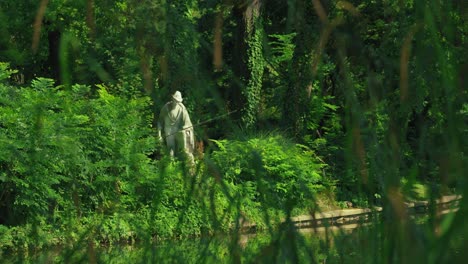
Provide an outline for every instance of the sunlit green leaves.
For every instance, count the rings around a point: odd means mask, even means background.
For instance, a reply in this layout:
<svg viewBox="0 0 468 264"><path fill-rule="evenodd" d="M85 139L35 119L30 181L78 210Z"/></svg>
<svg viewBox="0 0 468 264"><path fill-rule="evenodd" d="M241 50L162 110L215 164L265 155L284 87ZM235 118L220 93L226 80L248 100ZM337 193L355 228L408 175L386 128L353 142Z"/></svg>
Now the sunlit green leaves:
<svg viewBox="0 0 468 264"><path fill-rule="evenodd" d="M272 136L268 137L251 138L245 141L235 141L225 140L216 142L220 149L212 154L213 160L218 163L222 171L224 180L236 184L250 186L255 186L257 194L251 195L252 199L269 204L273 201L273 205L281 207L285 206L285 202L291 199L297 199L298 207L305 206L304 202L313 196L322 179L320 169L322 166L318 160L313 156L313 152L309 150L304 150L293 145L289 145L286 139L279 136ZM267 196L262 198L263 194Z"/></svg>
<svg viewBox="0 0 468 264"><path fill-rule="evenodd" d="M12 74L17 72L17 70L14 70L10 69L9 64L9 63L4 62L0 62L0 82L8 79Z"/></svg>

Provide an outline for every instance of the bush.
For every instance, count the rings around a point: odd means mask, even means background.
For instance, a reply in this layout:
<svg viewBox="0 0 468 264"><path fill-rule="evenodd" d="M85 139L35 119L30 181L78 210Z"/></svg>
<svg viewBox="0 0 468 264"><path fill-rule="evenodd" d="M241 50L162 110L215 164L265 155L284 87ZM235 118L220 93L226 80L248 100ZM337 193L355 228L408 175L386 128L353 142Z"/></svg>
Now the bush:
<svg viewBox="0 0 468 264"><path fill-rule="evenodd" d="M323 187L321 168L325 165L319 161L311 150L301 145L293 144L281 135L250 138L246 140L213 140L219 148L213 152L211 156L213 160L218 166L224 180L228 183L241 186L241 196L253 203L261 204L278 209L291 209L295 207L303 208L312 205L314 194Z"/></svg>
<svg viewBox="0 0 468 264"><path fill-rule="evenodd" d="M108 93L105 86L98 86L98 94L92 94L89 86L82 85L64 86L54 86L53 80L44 78L33 79L30 87L15 87L0 82L0 182L2 186L2 192L0 196L0 210L4 212L0 218L0 224L13 225L43 221L55 222L59 223L72 215L80 217L99 212L111 215L118 209L137 209L139 196L134 192L138 182L134 180L141 177L152 178L154 170L149 155L155 148L156 144L151 126L152 117L149 97L144 96L132 99L119 98ZM2 76L10 73L3 64L0 68Z"/></svg>

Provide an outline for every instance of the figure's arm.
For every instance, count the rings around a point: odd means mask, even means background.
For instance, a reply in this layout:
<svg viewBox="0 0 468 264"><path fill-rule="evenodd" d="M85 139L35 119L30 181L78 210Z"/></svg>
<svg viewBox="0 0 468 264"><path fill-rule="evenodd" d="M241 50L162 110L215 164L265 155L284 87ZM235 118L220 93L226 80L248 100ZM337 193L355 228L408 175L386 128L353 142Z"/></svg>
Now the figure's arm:
<svg viewBox="0 0 468 264"><path fill-rule="evenodd" d="M158 127L158 138L161 142L163 139L162 138L162 134L160 129Z"/></svg>
<svg viewBox="0 0 468 264"><path fill-rule="evenodd" d="M182 123L182 129L187 129L192 127L193 126L190 119L188 112L185 107L185 106L182 105L182 115L181 119Z"/></svg>
<svg viewBox="0 0 468 264"><path fill-rule="evenodd" d="M166 113L166 107L164 106L161 111L157 122L158 137L161 142L162 140L162 132L164 121L164 117Z"/></svg>
<svg viewBox="0 0 468 264"><path fill-rule="evenodd" d="M194 132L193 125L190 119L188 112L184 106L183 108L183 112L182 119L183 129L184 129L186 134L188 137L188 143L190 146L190 150L191 148L193 152L194 146Z"/></svg>

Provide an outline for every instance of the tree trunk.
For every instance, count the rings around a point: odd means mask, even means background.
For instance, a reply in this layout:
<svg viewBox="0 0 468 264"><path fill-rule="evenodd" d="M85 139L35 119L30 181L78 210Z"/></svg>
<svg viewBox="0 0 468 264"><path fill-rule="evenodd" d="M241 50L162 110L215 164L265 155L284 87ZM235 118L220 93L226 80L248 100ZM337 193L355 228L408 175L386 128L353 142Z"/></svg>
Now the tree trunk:
<svg viewBox="0 0 468 264"><path fill-rule="evenodd" d="M237 118L243 127L250 129L255 127L259 106L264 66L262 47L263 32L261 22L261 0L245 1L234 8L233 14L237 25L234 38L233 63L232 67L236 77L233 81L232 89L228 90L228 97L234 109L239 110Z"/></svg>

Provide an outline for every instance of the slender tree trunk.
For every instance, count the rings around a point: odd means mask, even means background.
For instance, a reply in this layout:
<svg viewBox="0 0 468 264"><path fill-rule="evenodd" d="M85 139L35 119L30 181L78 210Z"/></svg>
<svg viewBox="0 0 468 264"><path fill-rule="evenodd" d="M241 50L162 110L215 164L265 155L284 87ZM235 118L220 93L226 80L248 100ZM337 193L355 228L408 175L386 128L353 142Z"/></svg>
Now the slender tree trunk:
<svg viewBox="0 0 468 264"><path fill-rule="evenodd" d="M255 0L251 1L244 1L234 7L233 15L237 26L235 31L232 68L236 77L233 79L232 88L227 93L232 109L241 110L237 114L237 120L245 127L250 129L255 127L256 120L259 107L260 97L264 67L262 40L263 33L261 21L261 0Z"/></svg>
<svg viewBox="0 0 468 264"><path fill-rule="evenodd" d="M289 85L286 90L283 108L283 122L289 130L290 129L294 136L299 137L304 131L306 125L307 107L309 103L309 91L311 87L313 78L311 69L312 63L310 56L314 47L312 26L308 20L309 14L313 14L314 12L309 1L301 0L297 0L294 6L290 6L296 13L293 23L296 33L297 31L296 41L296 45L293 56L291 74L288 81Z"/></svg>
<svg viewBox="0 0 468 264"><path fill-rule="evenodd" d="M243 110L242 117L243 125L249 129L255 128L258 113L262 86L264 68L263 47L263 34L261 16L261 0L252 0L246 10L245 16L246 24L247 57L247 66L249 73L249 78L247 82L247 86L242 90L246 101Z"/></svg>
<svg viewBox="0 0 468 264"><path fill-rule="evenodd" d="M246 23L244 16L246 10L246 6L242 0L242 3L234 7L233 12L233 16L236 26L233 33L234 37L233 36L232 66L232 70L234 74L234 78L232 79L231 88L226 91L225 96L230 110L238 110L242 109L245 103L245 99L242 93L242 91L246 85L246 81L248 78L248 71L246 65L247 50L246 35ZM242 115L240 111L237 111L233 116L236 121L240 120Z"/></svg>
<svg viewBox="0 0 468 264"><path fill-rule="evenodd" d="M51 68L50 71L52 75L52 78L59 82L60 78L60 74L59 53L59 49L61 34L61 32L57 30L53 30L48 32L49 53L48 58L48 64Z"/></svg>

